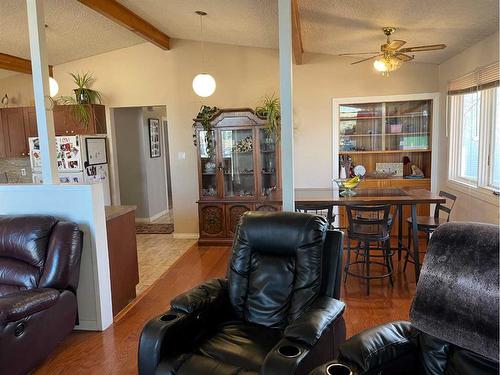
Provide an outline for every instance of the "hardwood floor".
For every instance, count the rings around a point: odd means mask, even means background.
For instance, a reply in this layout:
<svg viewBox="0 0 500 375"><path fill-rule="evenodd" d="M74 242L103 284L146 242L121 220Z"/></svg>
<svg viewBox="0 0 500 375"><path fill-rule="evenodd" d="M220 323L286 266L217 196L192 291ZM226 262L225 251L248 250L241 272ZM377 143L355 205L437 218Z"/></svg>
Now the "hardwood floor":
<svg viewBox="0 0 500 375"><path fill-rule="evenodd" d="M150 319L168 309L170 300L180 293L207 279L223 276L226 272L227 260L231 250L226 247L199 247L195 245L190 249L154 284L144 293L142 298L126 311L116 323L104 332L74 332L64 342L34 374L100 374L137 374L137 350L139 335L144 324ZM342 299L348 304L345 315L348 336L374 325L394 320L407 319L410 305L415 288L414 275L410 264L406 271L406 275L402 273L403 260L399 264L395 255L395 273L394 286L390 287L387 280L371 281L371 295L366 297L363 281L350 277L342 287Z"/></svg>

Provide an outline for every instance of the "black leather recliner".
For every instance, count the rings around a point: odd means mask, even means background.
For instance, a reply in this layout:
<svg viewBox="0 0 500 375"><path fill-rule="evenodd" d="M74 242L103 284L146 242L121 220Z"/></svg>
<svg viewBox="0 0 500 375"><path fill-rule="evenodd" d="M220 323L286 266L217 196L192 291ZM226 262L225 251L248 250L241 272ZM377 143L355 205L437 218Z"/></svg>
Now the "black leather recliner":
<svg viewBox="0 0 500 375"><path fill-rule="evenodd" d="M0 374L17 375L29 373L45 359L63 340L74 328L77 318L77 304L76 291L79 279L83 234L75 223L60 221L54 217L43 215L19 215L17 216L0 216Z"/></svg>
<svg viewBox="0 0 500 375"><path fill-rule="evenodd" d="M474 223L447 223L440 226L434 233L431 239L410 313L411 322L399 321L378 326L359 333L341 345L339 359L325 364L314 370L310 375L349 375L349 371L343 365L347 366L354 375L364 374L389 375L491 375L499 373L499 226Z"/></svg>
<svg viewBox="0 0 500 375"><path fill-rule="evenodd" d="M320 363L336 354L336 348L345 338L345 324L342 316L345 306L339 299L342 256L342 232L328 231L326 219L317 216L299 213L281 212L272 213L250 212L243 215L234 241L226 279L211 280L173 299L170 310L147 323L142 332L139 347L139 373L143 375L262 374L305 374Z"/></svg>

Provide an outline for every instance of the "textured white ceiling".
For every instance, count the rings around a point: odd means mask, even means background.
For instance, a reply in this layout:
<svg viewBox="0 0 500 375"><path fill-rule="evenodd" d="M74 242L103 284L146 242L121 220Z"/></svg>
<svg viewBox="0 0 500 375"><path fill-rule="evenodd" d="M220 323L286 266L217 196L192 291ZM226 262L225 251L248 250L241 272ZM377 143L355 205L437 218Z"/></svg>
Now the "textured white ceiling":
<svg viewBox="0 0 500 375"><path fill-rule="evenodd" d="M115 49L121 48L145 42L142 38L98 14L74 0L44 0L45 7L46 35L49 63L53 65L94 55ZM0 52L30 59L26 5L26 0L0 0Z"/></svg>
<svg viewBox="0 0 500 375"><path fill-rule="evenodd" d="M334 54L346 52L377 51L386 38L380 28L387 26L395 26L397 30L393 38L407 40L407 46L444 43L448 46L445 50L415 53L417 62L441 63L477 42L498 31L498 15L499 5L498 0L335 0L299 0L303 35L304 49L311 52L324 52Z"/></svg>
<svg viewBox="0 0 500 375"><path fill-rule="evenodd" d="M384 26L395 26L398 30L394 38L406 40L409 46L416 45L445 43L449 46L443 51L418 53L415 60L419 62L440 63L498 30L498 0L298 0L301 22L304 51L309 52L336 54L347 52L378 51L386 39L380 28ZM206 40L222 43L272 48L278 48L278 17L277 0L118 0L123 4L174 38L200 40L199 23L194 10L203 10L207 12L204 25Z"/></svg>
<svg viewBox="0 0 500 375"><path fill-rule="evenodd" d="M416 53L416 62L440 63L498 30L498 0L298 0L302 26L303 44L306 52L336 54L344 52L377 51L384 38L380 28L389 25L399 28L394 38L408 40L408 46L426 44L445 43L449 47L442 51ZM257 47L278 48L278 27L277 0L118 0L123 4L150 22L173 38L200 40L199 19L193 12L200 9L209 13L205 18L205 37L207 41ZM50 64L57 64L144 42L138 36L73 0L44 0L46 9L47 37ZM8 53L29 58L26 6L24 0L0 0L0 52Z"/></svg>

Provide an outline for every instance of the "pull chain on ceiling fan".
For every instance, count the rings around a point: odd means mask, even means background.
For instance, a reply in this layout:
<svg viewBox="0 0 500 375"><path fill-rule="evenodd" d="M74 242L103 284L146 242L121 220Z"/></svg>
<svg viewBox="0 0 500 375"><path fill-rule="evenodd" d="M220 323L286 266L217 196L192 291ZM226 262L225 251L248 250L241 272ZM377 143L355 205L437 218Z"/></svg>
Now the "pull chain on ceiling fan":
<svg viewBox="0 0 500 375"><path fill-rule="evenodd" d="M343 53L338 56L349 56L372 55L372 56L350 63L353 65L374 59L376 59L373 64L374 68L384 76L388 76L390 72L399 69L402 63L411 61L416 56L407 54L410 53L437 50L446 48L446 44L436 44L402 48L407 42L403 40L391 40L391 35L397 30L393 27L385 27L382 29L386 37L386 42L380 46L380 52Z"/></svg>

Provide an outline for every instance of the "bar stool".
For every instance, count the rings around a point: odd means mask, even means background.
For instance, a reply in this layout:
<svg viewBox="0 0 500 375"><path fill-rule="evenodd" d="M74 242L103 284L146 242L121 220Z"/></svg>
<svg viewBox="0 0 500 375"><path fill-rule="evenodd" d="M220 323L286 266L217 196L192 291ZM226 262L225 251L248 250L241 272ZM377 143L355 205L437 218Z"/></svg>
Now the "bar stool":
<svg viewBox="0 0 500 375"><path fill-rule="evenodd" d="M439 225L449 222L451 213L457 198L455 195L443 191L439 191L439 196L446 198L448 200L446 204L450 203L448 207L440 203L435 206L434 215L432 216L417 216L417 225L418 231L423 231L426 235L427 244L428 244L431 233L437 229ZM405 273L408 262L413 263L413 255L410 250L412 239L412 217L407 218L408 228L408 240L407 253L405 259L403 270ZM441 210L445 213L445 217L440 217Z"/></svg>
<svg viewBox="0 0 500 375"><path fill-rule="evenodd" d="M336 216L333 212L333 205L326 205L304 204L297 204L295 208L296 212L315 214L326 218L328 223L329 229L334 229L334 223Z"/></svg>
<svg viewBox="0 0 500 375"><path fill-rule="evenodd" d="M390 215L390 205L368 206L363 206L347 205L346 209L349 223L347 247L348 254L344 270L345 274L344 279L344 284L347 280L347 276L349 275L363 279L367 281L367 296L370 292L370 280L377 279L389 278L391 285L393 284L392 277L393 268L390 241L390 232L391 228ZM380 275L370 275L370 267L374 263L382 266L388 271ZM352 250L362 256L362 260L351 262L351 240L358 241L357 245ZM363 264L364 268L365 274L360 274L350 271L350 267L355 264ZM384 262L378 261L373 261L372 258L382 258ZM370 254L374 251L381 251L383 254Z"/></svg>

